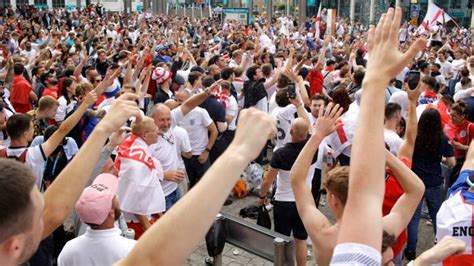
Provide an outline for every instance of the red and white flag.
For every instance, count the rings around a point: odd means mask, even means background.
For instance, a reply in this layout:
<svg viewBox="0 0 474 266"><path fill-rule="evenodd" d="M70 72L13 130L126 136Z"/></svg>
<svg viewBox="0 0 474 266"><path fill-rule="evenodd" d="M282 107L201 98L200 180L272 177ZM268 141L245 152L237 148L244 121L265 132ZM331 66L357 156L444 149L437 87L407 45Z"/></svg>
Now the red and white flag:
<svg viewBox="0 0 474 266"><path fill-rule="evenodd" d="M316 26L315 33L315 37L317 37L316 41L317 40L320 39L320 30L321 14L322 16L321 12L322 4L321 2L320 4L317 15L316 19L315 28Z"/></svg>
<svg viewBox="0 0 474 266"><path fill-rule="evenodd" d="M430 27L436 24L436 22L444 23L449 21L453 19L442 9L435 4L434 3L430 3L428 7L428 8L427 12L423 21L418 29L418 31L429 30Z"/></svg>

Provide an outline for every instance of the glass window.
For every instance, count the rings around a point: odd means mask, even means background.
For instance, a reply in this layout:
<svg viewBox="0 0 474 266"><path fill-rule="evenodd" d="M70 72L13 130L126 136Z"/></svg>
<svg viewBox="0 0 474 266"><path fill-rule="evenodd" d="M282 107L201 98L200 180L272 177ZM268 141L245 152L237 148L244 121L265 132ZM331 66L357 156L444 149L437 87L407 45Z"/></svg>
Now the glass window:
<svg viewBox="0 0 474 266"><path fill-rule="evenodd" d="M64 8L65 6L65 0L52 0L53 8Z"/></svg>

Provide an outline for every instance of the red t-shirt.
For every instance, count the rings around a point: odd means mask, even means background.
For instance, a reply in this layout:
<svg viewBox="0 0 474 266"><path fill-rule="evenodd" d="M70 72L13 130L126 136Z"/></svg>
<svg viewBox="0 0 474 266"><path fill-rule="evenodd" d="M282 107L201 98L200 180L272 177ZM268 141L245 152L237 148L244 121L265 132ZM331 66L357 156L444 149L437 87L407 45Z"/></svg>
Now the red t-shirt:
<svg viewBox="0 0 474 266"><path fill-rule="evenodd" d="M464 145L470 146L469 145L474 136L474 125L467 120L464 120L462 124L458 126L454 125L453 125L447 130L451 130L452 135L454 140ZM455 149L454 154L456 158L461 157L465 157L467 151L463 150Z"/></svg>
<svg viewBox="0 0 474 266"><path fill-rule="evenodd" d="M52 87L47 87L43 92L42 97L45 96L50 96L54 98L54 99L58 99L58 87L54 86Z"/></svg>
<svg viewBox="0 0 474 266"><path fill-rule="evenodd" d="M310 84L310 97L311 97L316 94L322 94L324 77L321 71L316 71L315 68L313 68L308 75L308 80Z"/></svg>
<svg viewBox="0 0 474 266"><path fill-rule="evenodd" d="M384 216L388 215L395 204L404 192L402 188L396 179L391 170L391 169L387 168L386 171L385 192L382 211ZM394 257L398 255L401 251L407 240L407 234L405 229L399 236L396 242L392 247L394 253ZM399 158L407 167L411 168L411 163L408 159L404 158Z"/></svg>
<svg viewBox="0 0 474 266"><path fill-rule="evenodd" d="M24 77L20 75L16 75L13 79L12 88L10 98L10 100L16 112L21 113L26 113L32 109L32 105L30 99L30 92L32 91L32 87L29 83Z"/></svg>

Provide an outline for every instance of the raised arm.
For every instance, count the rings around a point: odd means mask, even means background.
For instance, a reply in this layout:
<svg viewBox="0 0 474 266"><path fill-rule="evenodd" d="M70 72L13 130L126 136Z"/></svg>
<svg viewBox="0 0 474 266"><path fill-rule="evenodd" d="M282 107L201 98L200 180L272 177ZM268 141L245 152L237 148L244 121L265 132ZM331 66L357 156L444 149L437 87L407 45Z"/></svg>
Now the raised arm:
<svg viewBox="0 0 474 266"><path fill-rule="evenodd" d="M216 84L220 82L220 80L204 90L200 93L192 96L183 103L180 107L184 117L187 113L188 113L193 109L201 104L211 95L212 89Z"/></svg>
<svg viewBox="0 0 474 266"><path fill-rule="evenodd" d="M89 60L89 56L86 54L84 54L84 56L80 63L79 64L76 68L73 73L73 76L77 79L75 80L80 81L80 77L82 72L82 70L84 66L88 61Z"/></svg>
<svg viewBox="0 0 474 266"><path fill-rule="evenodd" d="M90 105L94 103L98 96L92 90L86 97L84 101L77 110L72 113L72 115L62 122L57 131L45 142L41 144L45 157L49 157L72 129L73 129L82 117L87 110Z"/></svg>
<svg viewBox="0 0 474 266"><path fill-rule="evenodd" d="M144 234L127 257L117 263L117 265L181 265L203 239L232 188L242 172L247 166L249 162L257 157L269 137L276 133L276 125L268 115L251 108L242 111L234 140L226 150L211 167L193 189L188 192L184 197L149 229ZM183 217L200 217L197 219L183 219ZM249 134L254 137L248 138Z"/></svg>
<svg viewBox="0 0 474 266"><path fill-rule="evenodd" d="M343 217L350 217L350 219L342 219L341 226L337 241L338 245L344 243L358 243L380 252L382 240L382 204L384 193L385 153L383 133L384 109L384 90L392 77L396 76L425 45L426 41L421 39L416 41L404 55L398 49L398 34L402 13L399 7L395 12L390 8L387 14L383 14L376 28L372 27L369 31L368 38L369 57L366 75L363 83L362 98L352 150L348 198ZM370 230L361 230L361 228L370 228Z"/></svg>
<svg viewBox="0 0 474 266"><path fill-rule="evenodd" d="M132 94L124 94L114 102L109 112L95 128L87 140L73 159L59 175L45 193L44 198L45 205L43 217L44 225L44 230L42 236L43 239L52 233L66 218L69 215L87 183L96 164L99 159L103 145L109 136L126 122L130 116L134 116L140 119L141 117L140 111L135 101L139 97Z"/></svg>
<svg viewBox="0 0 474 266"><path fill-rule="evenodd" d="M408 159L411 163L413 155L417 132L417 119L416 108L418 99L421 94L422 90L422 86L420 82L415 90L411 90L407 88L408 100L409 98L408 114L406 124L406 128L404 140L400 147L398 155L401 159L402 158Z"/></svg>
<svg viewBox="0 0 474 266"><path fill-rule="evenodd" d="M339 126L336 121L342 112L342 108L339 108L339 105L334 106L330 102L326 110L320 109L319 117L313 130L314 132L300 153L291 169L290 176L291 183L298 211L303 223L309 234L311 239L316 246L321 245L319 237L322 229L330 226L331 224L324 214L320 212L317 208L310 190L306 183L306 178L310 167L314 157L322 140Z"/></svg>
<svg viewBox="0 0 474 266"><path fill-rule="evenodd" d="M388 215L383 218L383 228L388 232L398 237L401 232L405 230L422 198L424 191L424 185L420 178L408 167L400 160L393 155L390 151L386 150L385 152L387 165L392 171L395 177L403 189L404 193L397 201Z"/></svg>

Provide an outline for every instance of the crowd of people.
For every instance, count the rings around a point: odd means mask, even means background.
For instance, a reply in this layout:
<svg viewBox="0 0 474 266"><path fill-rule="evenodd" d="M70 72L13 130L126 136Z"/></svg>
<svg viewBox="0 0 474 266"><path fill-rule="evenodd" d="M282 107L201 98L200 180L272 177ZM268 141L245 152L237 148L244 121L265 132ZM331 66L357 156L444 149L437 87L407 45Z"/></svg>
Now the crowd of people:
<svg viewBox="0 0 474 266"><path fill-rule="evenodd" d="M82 10L40 10L29 6L1 10L0 101L0 260L4 266L27 262L31 265L181 265L202 240L223 204L232 204L231 191L249 164L268 165L259 188L258 204L263 205L271 198L275 231L295 238L295 262L306 266L308 235L311 240L317 265L402 265L409 261L415 265L474 265L472 211L474 200L474 127L474 55L472 31L456 27L449 29L441 23L422 29L401 22L402 10L390 8L375 26L350 25L342 20L337 23L332 36L318 19L309 19L301 25L293 18L267 18L256 16L250 25L216 16L195 19L135 12L126 15L91 5ZM428 214L437 243L422 254L416 254L420 219L424 212ZM327 204L336 219L334 224L318 208L324 191Z"/></svg>

